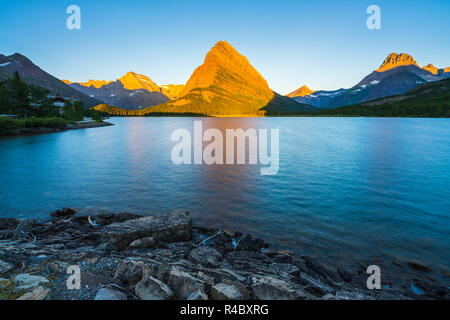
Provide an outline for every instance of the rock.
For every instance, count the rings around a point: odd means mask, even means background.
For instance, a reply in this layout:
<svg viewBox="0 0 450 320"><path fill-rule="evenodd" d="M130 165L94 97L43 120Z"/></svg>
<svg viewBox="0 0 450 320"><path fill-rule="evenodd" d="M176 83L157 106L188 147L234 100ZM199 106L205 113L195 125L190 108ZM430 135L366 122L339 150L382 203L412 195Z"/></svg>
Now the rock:
<svg viewBox="0 0 450 320"><path fill-rule="evenodd" d="M0 275L4 274L10 271L13 267L13 265L9 263L3 262L5 261L0 260Z"/></svg>
<svg viewBox="0 0 450 320"><path fill-rule="evenodd" d="M195 263L200 264L206 267L213 268L217 267L222 259L222 254L216 249L212 247L206 246L200 246L198 247L193 249L190 253L188 259Z"/></svg>
<svg viewBox="0 0 450 320"><path fill-rule="evenodd" d="M252 286L255 297L260 300L294 300L296 297L296 291L294 287L286 281L267 276L267 277L258 278L253 278L253 282Z"/></svg>
<svg viewBox="0 0 450 320"><path fill-rule="evenodd" d="M44 300L48 297L49 291L50 290L45 289L41 286L39 286L35 288L30 292L26 293L17 299L18 300Z"/></svg>
<svg viewBox="0 0 450 320"><path fill-rule="evenodd" d="M76 212L74 209L65 207L61 210L56 210L51 213L50 216L55 218L64 217L70 217L76 214Z"/></svg>
<svg viewBox="0 0 450 320"><path fill-rule="evenodd" d="M375 300L374 298L368 295L362 293L358 291L341 291L343 290L336 292L335 299L338 300ZM334 300L334 298L330 298L333 296L328 294L326 296L328 301L329 300Z"/></svg>
<svg viewBox="0 0 450 320"><path fill-rule="evenodd" d="M16 228L19 223L19 221L13 218L0 218L0 230L13 230Z"/></svg>
<svg viewBox="0 0 450 320"><path fill-rule="evenodd" d="M21 239L27 237L31 232L35 223L35 219L24 219L20 220L17 226L14 230L13 233L14 238L19 239Z"/></svg>
<svg viewBox="0 0 450 320"><path fill-rule="evenodd" d="M430 272L430 269L426 266L417 262L411 261L410 261L406 263L412 268L417 271L426 272Z"/></svg>
<svg viewBox="0 0 450 320"><path fill-rule="evenodd" d="M134 241L130 243L129 248L152 248L155 244L156 243L153 237L146 237Z"/></svg>
<svg viewBox="0 0 450 320"><path fill-rule="evenodd" d="M17 275L14 279L14 290L15 292L31 290L41 285L44 285L49 284L49 281L45 278L41 276L32 275L24 273Z"/></svg>
<svg viewBox="0 0 450 320"><path fill-rule="evenodd" d="M205 286L204 282L196 278L190 274L176 267L172 267L169 276L168 284L170 288L174 291L178 299L185 299L193 292L198 289L204 292Z"/></svg>
<svg viewBox="0 0 450 320"><path fill-rule="evenodd" d="M0 290L2 290L6 288L10 285L11 280L3 278L0 278Z"/></svg>
<svg viewBox="0 0 450 320"><path fill-rule="evenodd" d="M199 271L197 275L197 277L203 281L207 284L211 286L213 286L215 284L215 280L214 277L210 276L206 274L201 271Z"/></svg>
<svg viewBox="0 0 450 320"><path fill-rule="evenodd" d="M220 283L211 287L211 299L214 300L242 300L243 297L237 287L233 285L228 285L224 283Z"/></svg>
<svg viewBox="0 0 450 320"><path fill-rule="evenodd" d="M51 260L55 258L54 256L40 255L36 256L34 256L29 258L28 261L29 264L40 264L47 261Z"/></svg>
<svg viewBox="0 0 450 320"><path fill-rule="evenodd" d="M320 276L325 279L331 283L338 283L343 281L339 273L339 271L332 266L324 263L320 263L311 257L303 256L302 258L304 259L306 266L315 272Z"/></svg>
<svg viewBox="0 0 450 320"><path fill-rule="evenodd" d="M259 252L249 251L234 251L236 252L231 252L226 255L226 258L231 261L236 261L236 260L240 261L257 260L267 261L268 262L269 260L267 256Z"/></svg>
<svg viewBox="0 0 450 320"><path fill-rule="evenodd" d="M332 288L325 284L313 278L307 274L303 272L301 272L300 277L300 282L305 286L305 290L310 293L316 296L320 296L320 297L325 295L328 293L334 293L336 292Z"/></svg>
<svg viewBox="0 0 450 320"><path fill-rule="evenodd" d="M243 300L249 300L249 293L247 287L243 284L241 282L224 279L223 282L224 283L228 285L232 285L236 287L240 292Z"/></svg>
<svg viewBox="0 0 450 320"><path fill-rule="evenodd" d="M172 290L165 284L159 280L150 276L145 276L140 282L136 284L135 288L135 292L137 296L143 300L168 300L172 298L174 294Z"/></svg>
<svg viewBox="0 0 450 320"><path fill-rule="evenodd" d="M109 277L102 274L94 274L86 272L83 272L81 276L82 286L86 285L91 286L104 285L108 285L112 284L121 286L121 282L114 278Z"/></svg>
<svg viewBox="0 0 450 320"><path fill-rule="evenodd" d="M69 266L69 264L65 262L61 261L56 261L54 262L48 263L47 266L48 270L53 273L66 273L67 269Z"/></svg>
<svg viewBox="0 0 450 320"><path fill-rule="evenodd" d="M108 225L112 223L118 223L123 222L129 220L141 218L143 217L142 215L129 213L121 213L115 214L111 213L111 214L102 213L94 216L95 220L101 225Z"/></svg>
<svg viewBox="0 0 450 320"><path fill-rule="evenodd" d="M133 289L136 284L141 280L144 274L144 269L145 269L143 261L128 260L124 260L119 263L116 269L114 277L116 279L123 283L127 288Z"/></svg>
<svg viewBox="0 0 450 320"><path fill-rule="evenodd" d="M202 290L198 289L197 289L189 295L186 300L195 300L200 301L205 300L209 300L207 295Z"/></svg>
<svg viewBox="0 0 450 320"><path fill-rule="evenodd" d="M168 214L156 216L152 216L129 220L119 223L113 223L103 228L103 241L112 243L120 250L125 249L129 244L135 240L146 237L153 237L157 241L175 242L192 240L192 218L187 211L175 211Z"/></svg>
<svg viewBox="0 0 450 320"><path fill-rule="evenodd" d="M265 247L265 244L263 240L259 239L252 239L251 235L247 235L241 238L239 243L238 248L242 250L255 251L260 251L260 249Z"/></svg>
<svg viewBox="0 0 450 320"><path fill-rule="evenodd" d="M95 300L110 300L108 301L117 300L127 300L127 295L117 290L112 289L108 288L101 288L97 293L94 299Z"/></svg>

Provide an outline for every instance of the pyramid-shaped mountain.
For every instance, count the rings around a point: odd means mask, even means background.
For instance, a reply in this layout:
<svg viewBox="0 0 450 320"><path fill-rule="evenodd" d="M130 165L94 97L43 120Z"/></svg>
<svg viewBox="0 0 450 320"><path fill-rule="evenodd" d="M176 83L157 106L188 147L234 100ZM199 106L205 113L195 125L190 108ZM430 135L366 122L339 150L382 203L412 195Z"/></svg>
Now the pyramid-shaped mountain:
<svg viewBox="0 0 450 320"><path fill-rule="evenodd" d="M247 58L234 49L230 44L224 41L219 41L206 56L203 64L195 70L177 99L156 107L151 108L145 111L154 112L190 113L213 115L262 115L267 111L294 111L303 109L312 108L295 102L272 91L266 81L250 63Z"/></svg>

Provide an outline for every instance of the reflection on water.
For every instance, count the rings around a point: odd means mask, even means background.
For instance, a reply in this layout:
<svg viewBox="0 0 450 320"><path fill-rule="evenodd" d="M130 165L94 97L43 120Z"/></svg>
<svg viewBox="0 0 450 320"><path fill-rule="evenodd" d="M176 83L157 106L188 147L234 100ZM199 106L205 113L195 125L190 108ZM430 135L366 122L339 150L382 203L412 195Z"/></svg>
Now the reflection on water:
<svg viewBox="0 0 450 320"><path fill-rule="evenodd" d="M294 118L203 118L203 129L218 128L224 133L226 129L253 128L280 129L280 168L277 176L260 176L259 166L229 165L174 165L169 156L174 143L170 141L171 132L178 128L193 129L194 118L112 118L116 126L26 137L0 138L1 183L0 188L0 216L44 217L53 210L66 206L78 208L84 212L109 212L128 211L146 214L155 214L181 208L190 210L196 216L197 222L251 233L269 240L278 245L327 260L352 263L357 259L380 256L386 259L415 260L442 269L449 268L450 230L450 170L449 166L450 144L450 120L444 119Z"/></svg>

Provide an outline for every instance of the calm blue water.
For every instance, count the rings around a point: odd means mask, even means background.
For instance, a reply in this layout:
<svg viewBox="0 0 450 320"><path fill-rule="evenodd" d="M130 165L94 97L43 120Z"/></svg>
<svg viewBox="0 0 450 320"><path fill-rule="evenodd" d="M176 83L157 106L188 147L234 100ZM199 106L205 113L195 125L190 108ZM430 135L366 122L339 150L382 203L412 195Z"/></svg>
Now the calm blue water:
<svg viewBox="0 0 450 320"><path fill-rule="evenodd" d="M375 256L402 261L414 260L442 270L450 267L450 119L322 118L205 118L202 125L223 130L227 128L280 128L280 170L277 176L261 176L257 166L176 166L171 162L170 153L174 143L170 141L171 132L177 128L193 129L194 118L112 118L115 126L33 136L0 138L0 216L45 217L53 210L67 206L77 208L85 213L126 211L152 215L178 209L186 209L192 212L199 223L252 233L278 245L327 260L352 263L361 258L371 259Z"/></svg>

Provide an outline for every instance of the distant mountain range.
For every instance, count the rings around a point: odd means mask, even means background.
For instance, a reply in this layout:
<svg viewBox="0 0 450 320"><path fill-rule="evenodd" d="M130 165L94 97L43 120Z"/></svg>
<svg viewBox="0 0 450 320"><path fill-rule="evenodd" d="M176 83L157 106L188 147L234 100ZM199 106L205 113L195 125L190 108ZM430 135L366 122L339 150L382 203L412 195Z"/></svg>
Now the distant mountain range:
<svg viewBox="0 0 450 320"><path fill-rule="evenodd" d="M74 97L82 102L87 107L91 107L97 105L102 102L94 98L88 96L70 87L55 77L44 71L37 66L30 60L21 54L16 53L10 56L0 55L0 81L8 79L17 71L24 81L30 84L42 87L49 90L53 94L58 94L64 97Z"/></svg>
<svg viewBox="0 0 450 320"><path fill-rule="evenodd" d="M161 104L177 98L184 85L175 85L171 84L167 85L159 86L148 77L134 72L130 72L115 81L95 80L90 80L84 83L75 83L68 80L61 80L65 83L75 89L91 97L99 100L106 104L117 106L130 110L144 108Z"/></svg>
<svg viewBox="0 0 450 320"><path fill-rule="evenodd" d="M72 82L68 80L60 80L41 69L24 56L17 53L10 56L0 55L0 81L10 78L16 70L27 83L43 87L64 97L74 97L84 103L85 107L96 106L97 110L119 115L174 114L195 114L219 116L238 115L252 115L257 116L266 114L291 113L337 108L343 106L356 105L386 97L401 95L418 86L450 77L450 66L440 70L430 63L421 69L416 61L409 54L390 54L378 68L350 89L339 89L334 91L312 90L305 85L286 96L282 96L270 89L267 82L248 60L225 41L219 41L207 54L203 64L194 71L186 85L158 85L147 76L133 72L129 72L115 81L93 80L86 82Z"/></svg>
<svg viewBox="0 0 450 320"><path fill-rule="evenodd" d="M450 67L443 69L439 69L430 64L422 68L420 68L412 56L404 53L400 54L393 53L388 56L380 67L374 71L353 87L349 89L341 89L334 91L326 91L322 90L316 91L311 90L305 86L291 93L287 96L298 102L308 104L315 107L327 109L336 108L342 106L358 104L364 102L389 96L402 94L419 85L430 82L442 80L450 77Z"/></svg>
<svg viewBox="0 0 450 320"><path fill-rule="evenodd" d="M142 115L152 113L167 113L180 114L184 113L219 116L234 115L264 115L267 111L292 112L303 110L312 110L317 109L305 104L298 103L271 90L266 81L250 63L247 58L239 53L228 43L220 40L207 54L203 64L197 68L179 94L178 98L156 106L131 111L125 114L136 115ZM115 108L105 105L95 107L100 111L123 115L125 110L119 108Z"/></svg>
<svg viewBox="0 0 450 320"><path fill-rule="evenodd" d="M410 90L404 94L382 98L363 103L350 106L345 106L332 109L324 109L308 114L316 116L364 116L368 117L372 116L381 117L450 117L450 77L443 80L422 84Z"/></svg>

